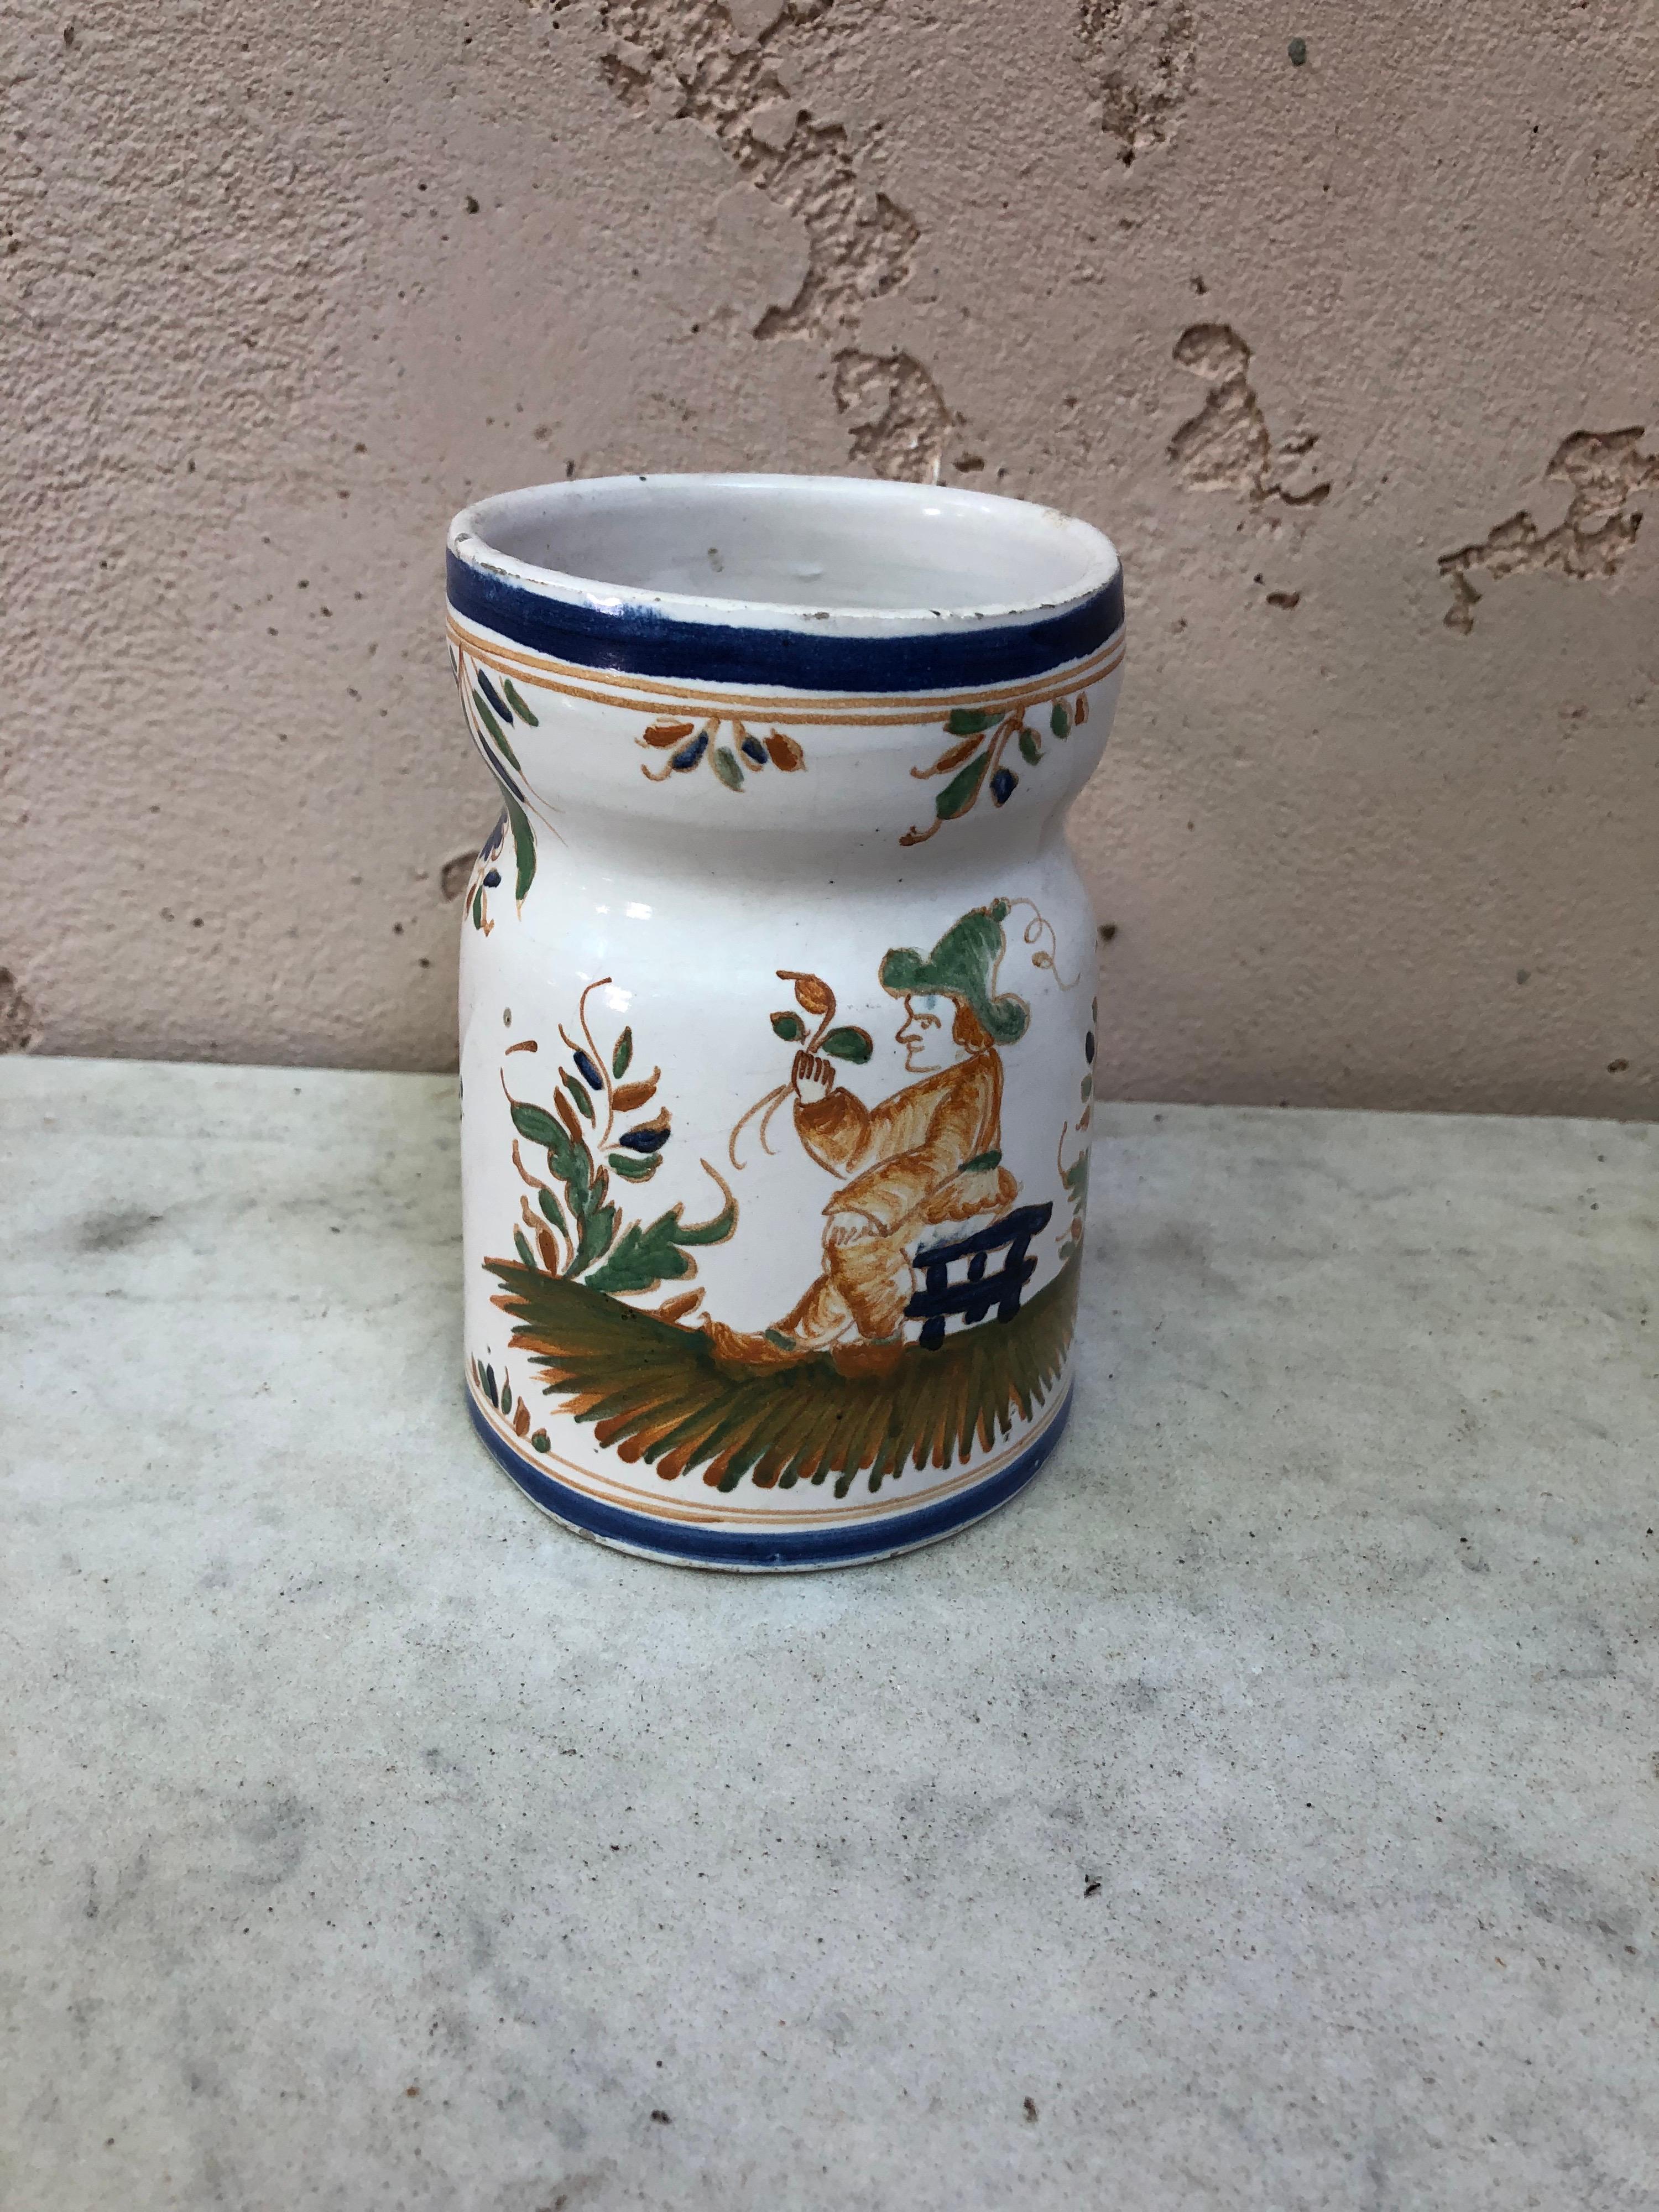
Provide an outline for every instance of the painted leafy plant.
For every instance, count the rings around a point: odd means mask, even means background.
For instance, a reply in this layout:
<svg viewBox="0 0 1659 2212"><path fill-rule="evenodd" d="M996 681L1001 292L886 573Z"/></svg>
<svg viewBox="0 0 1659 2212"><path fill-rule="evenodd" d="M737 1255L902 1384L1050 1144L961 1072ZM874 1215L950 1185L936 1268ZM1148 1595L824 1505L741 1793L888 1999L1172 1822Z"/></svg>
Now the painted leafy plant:
<svg viewBox="0 0 1659 2212"><path fill-rule="evenodd" d="M586 1287L544 1269L499 1260L487 1263L501 1286L493 1301L514 1322L510 1349L529 1357L548 1395L562 1398L560 1412L591 1426L594 1443L630 1463L645 1462L665 1482L697 1470L708 1487L728 1494L746 1479L757 1490L823 1484L844 1498L861 1475L870 1493L912 1470L948 1468L993 1447L1042 1408L1060 1380L1073 1334L1079 1269L1067 1265L1007 1321L991 1321L948 1334L936 1349L910 1344L880 1373L844 1375L827 1352L785 1370L731 1369L702 1328L673 1325L671 1304L651 1312L591 1295ZM489 1367L480 1385L520 1433L538 1450L546 1449L546 1431L535 1431L506 1381Z"/></svg>
<svg viewBox="0 0 1659 2212"><path fill-rule="evenodd" d="M467 911L473 926L485 935L491 933L495 924L490 912L490 896L503 883L501 863L509 830L514 841L514 902L520 906L535 875L536 860L533 831L524 811L510 799L480 852L466 890Z"/></svg>
<svg viewBox="0 0 1659 2212"><path fill-rule="evenodd" d="M1078 1155L1069 1168L1063 1162L1065 1139L1073 1126L1068 1121L1063 1127L1057 1149L1056 1164L1072 1208L1072 1220L1060 1249L1060 1259L1064 1265L1079 1254L1084 1240L1091 1158L1091 1129L1094 1090L1094 1073L1098 1023L1098 997L1091 1002L1089 1029L1084 1042L1085 1070L1080 1084L1080 1113L1074 1127L1082 1142Z"/></svg>
<svg viewBox="0 0 1659 2212"><path fill-rule="evenodd" d="M860 1066L870 1060L874 1046L870 1033L859 1025L836 1024L836 1001L833 990L820 976L803 971L778 970L778 978L793 983L795 1007L775 1012L769 1017L772 1031L781 1042L796 1048L796 1057L822 1055ZM763 1152L773 1152L767 1136L772 1116L793 1090L793 1060L791 1079L774 1087L744 1113L732 1129L727 1152L733 1168L742 1168L737 1148L741 1132L756 1115L760 1115L759 1142Z"/></svg>
<svg viewBox="0 0 1659 2212"><path fill-rule="evenodd" d="M702 1162L725 1200L721 1212L705 1223L686 1223L679 1203L648 1222L626 1221L613 1184L645 1184L657 1174L672 1134L672 1115L665 1107L647 1115L661 1079L659 1067L643 1077L635 1072L632 1027L623 1027L607 1053L600 1049L589 1024L587 1005L594 992L612 981L607 975L588 985L579 1004L580 1039L560 1028L569 1063L560 1067L550 1108L507 1094L515 1133L514 1164L536 1202L523 1195L514 1241L522 1263L606 1295L631 1295L696 1275L692 1248L726 1242L737 1226L738 1203L718 1171ZM676 1319L700 1301L698 1291L671 1299L660 1310L665 1318ZM546 1153L549 1181L525 1164L523 1143ZM510 1054L538 1048L528 1039L508 1048Z"/></svg>
<svg viewBox="0 0 1659 2212"><path fill-rule="evenodd" d="M479 1389L490 1403L511 1425L516 1436L528 1441L532 1449L544 1454L550 1449L551 1440L545 1428L532 1428L530 1408L521 1392L515 1395L504 1362L501 1376L497 1379L493 1362L474 1358L471 1360L471 1373Z"/></svg>
<svg viewBox="0 0 1659 2212"><path fill-rule="evenodd" d="M1088 719L1088 695L1081 690L1073 698L1060 697L1018 704L1005 713L996 709L956 708L947 717L944 727L952 741L929 766L911 769L913 779L929 780L942 775L949 780L935 795L933 820L924 827L913 827L900 840L907 847L927 841L944 823L970 813L987 789L997 808L1006 805L1020 782L1019 772L1005 759L1012 746L1028 767L1037 767L1044 757L1044 738L1026 719L1040 705L1047 705L1047 736L1061 743Z"/></svg>
<svg viewBox="0 0 1659 2212"><path fill-rule="evenodd" d="M503 791L505 811L480 854L468 892L468 911L474 927L488 935L493 928L488 895L500 887L503 877L497 863L510 830L514 848L514 898L520 908L533 881L538 863L535 836L520 776L523 770L508 731L539 726L539 720L509 677L494 678L483 664L452 644L452 659L467 726L478 751Z"/></svg>
<svg viewBox="0 0 1659 2212"><path fill-rule="evenodd" d="M715 716L702 721L665 720L651 724L636 742L658 757L657 763L641 762L641 771L651 781L660 782L677 774L690 774L706 763L722 784L733 792L742 792L748 777L770 766L784 773L799 773L808 766L804 750L798 740L774 728L763 737L750 732L740 720ZM729 724L729 741L722 741L721 733Z"/></svg>

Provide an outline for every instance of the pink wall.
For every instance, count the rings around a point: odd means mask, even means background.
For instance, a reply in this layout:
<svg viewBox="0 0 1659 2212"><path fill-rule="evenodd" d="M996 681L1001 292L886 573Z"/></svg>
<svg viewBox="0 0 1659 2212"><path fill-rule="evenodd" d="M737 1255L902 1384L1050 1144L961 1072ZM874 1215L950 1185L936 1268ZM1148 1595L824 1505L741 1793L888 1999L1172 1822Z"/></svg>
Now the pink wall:
<svg viewBox="0 0 1659 2212"><path fill-rule="evenodd" d="M1658 18L1638 0L1300 8L1291 20L1198 0L488 0L54 8L15 0L0 27L12 106L1 164L7 673L0 732L0 1048L435 1067L453 1060L453 860L494 818L493 798L463 738L441 642L441 535L450 511L479 491L573 471L693 466L921 472L1064 504L1109 528L1128 563L1131 661L1113 749L1077 820L1103 921L1107 1087L1126 1096L1650 1115L1659 1109L1659 529L1636 521L1659 497Z"/></svg>

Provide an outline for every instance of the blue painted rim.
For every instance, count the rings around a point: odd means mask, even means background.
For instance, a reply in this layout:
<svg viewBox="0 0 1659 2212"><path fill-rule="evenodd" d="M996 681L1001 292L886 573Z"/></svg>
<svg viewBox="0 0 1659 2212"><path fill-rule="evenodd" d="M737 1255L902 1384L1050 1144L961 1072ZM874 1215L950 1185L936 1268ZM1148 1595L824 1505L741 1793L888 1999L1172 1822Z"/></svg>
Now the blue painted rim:
<svg viewBox="0 0 1659 2212"><path fill-rule="evenodd" d="M895 694L948 690L971 690L1041 677L1097 651L1123 627L1123 589L1121 568L1091 596L1059 613L1024 621L988 623L984 627L864 636L830 635L687 620L645 605L594 607L562 599L513 578L477 567L448 549L447 564L448 602L458 615L532 650L568 663L651 677L813 691Z"/></svg>
<svg viewBox="0 0 1659 2212"><path fill-rule="evenodd" d="M1055 1417L1036 1441L982 1484L964 1488L930 1507L839 1528L763 1534L689 1526L611 1506L561 1482L509 1446L483 1414L469 1387L466 1391L468 1411L480 1437L510 1478L532 1501L562 1521L596 1538L671 1562L718 1567L786 1570L849 1565L930 1542L985 1516L1011 1498L1031 1480L1057 1444L1068 1422L1073 1395L1069 1387Z"/></svg>

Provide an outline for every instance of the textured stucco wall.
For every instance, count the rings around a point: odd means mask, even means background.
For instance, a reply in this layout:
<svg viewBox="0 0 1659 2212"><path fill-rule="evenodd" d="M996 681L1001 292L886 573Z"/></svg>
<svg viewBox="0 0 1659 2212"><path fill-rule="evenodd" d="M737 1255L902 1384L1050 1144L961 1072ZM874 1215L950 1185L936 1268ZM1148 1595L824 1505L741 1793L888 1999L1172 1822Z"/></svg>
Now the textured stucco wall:
<svg viewBox="0 0 1659 2212"><path fill-rule="evenodd" d="M1646 0L1494 0L1271 10L1195 0L586 0L59 5L12 0L1 25L9 109L1 160L6 666L0 738L0 1047L422 1066L451 1060L455 871L495 809L462 735L439 634L441 528L471 494L554 475L675 465L926 472L1056 501L1110 529L1128 562L1132 655L1115 744L1076 821L1103 922L1110 1087L1129 1096L1647 1113L1659 1109L1659 526L1636 527L1659 495L1659 18Z"/></svg>

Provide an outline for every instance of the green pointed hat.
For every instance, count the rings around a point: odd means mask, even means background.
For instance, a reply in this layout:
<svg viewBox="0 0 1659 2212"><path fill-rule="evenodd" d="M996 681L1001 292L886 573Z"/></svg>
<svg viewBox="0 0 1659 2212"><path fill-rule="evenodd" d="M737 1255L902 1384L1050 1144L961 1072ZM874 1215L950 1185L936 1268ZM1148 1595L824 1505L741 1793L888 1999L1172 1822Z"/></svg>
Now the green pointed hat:
<svg viewBox="0 0 1659 2212"><path fill-rule="evenodd" d="M962 916L945 931L925 958L915 948L895 947L885 954L878 972L880 983L892 995L946 994L969 1006L993 1040L999 1045L1012 1045L1024 1036L1030 1018L1026 1003L1013 994L992 994L995 970L1006 945L1001 925L1010 908L1006 900L1000 899Z"/></svg>

